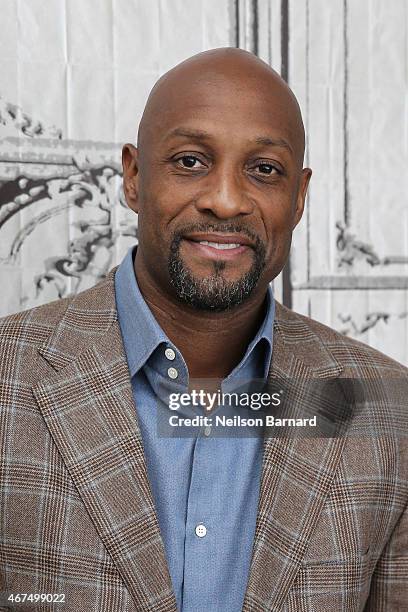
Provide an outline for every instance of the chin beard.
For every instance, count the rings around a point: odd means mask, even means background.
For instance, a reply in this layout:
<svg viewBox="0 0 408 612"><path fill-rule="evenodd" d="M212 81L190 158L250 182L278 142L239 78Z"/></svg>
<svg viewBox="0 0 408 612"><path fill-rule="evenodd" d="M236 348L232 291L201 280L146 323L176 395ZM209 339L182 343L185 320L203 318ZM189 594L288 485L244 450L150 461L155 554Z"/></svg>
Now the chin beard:
<svg viewBox="0 0 408 612"><path fill-rule="evenodd" d="M245 233L255 242L254 251L254 261L249 271L236 281L227 281L223 275L226 263L222 261L213 262L213 273L203 278L197 278L191 272L180 257L180 244L183 237L181 233L175 234L171 242L168 266L170 281L179 299L196 309L217 312L228 310L243 303L251 294L258 282L265 265L266 251L265 247L259 238L246 230ZM205 231L216 229L223 231L243 231L243 228L224 226L210 227L206 226ZM200 227L199 231L204 229Z"/></svg>

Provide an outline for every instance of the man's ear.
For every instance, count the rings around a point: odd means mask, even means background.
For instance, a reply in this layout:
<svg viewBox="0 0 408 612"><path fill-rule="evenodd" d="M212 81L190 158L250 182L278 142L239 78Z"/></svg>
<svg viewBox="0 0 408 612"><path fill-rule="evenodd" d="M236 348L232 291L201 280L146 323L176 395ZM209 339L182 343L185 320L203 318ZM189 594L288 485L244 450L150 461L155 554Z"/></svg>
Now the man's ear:
<svg viewBox="0 0 408 612"><path fill-rule="evenodd" d="M134 212L139 213L138 183L139 181L138 149L133 145L128 143L123 146L122 153L123 181L123 188L126 200L128 205Z"/></svg>
<svg viewBox="0 0 408 612"><path fill-rule="evenodd" d="M313 171L309 168L303 168L300 179L299 187L296 204L296 209L293 222L292 229L293 230L299 222L303 214L306 196L309 182Z"/></svg>

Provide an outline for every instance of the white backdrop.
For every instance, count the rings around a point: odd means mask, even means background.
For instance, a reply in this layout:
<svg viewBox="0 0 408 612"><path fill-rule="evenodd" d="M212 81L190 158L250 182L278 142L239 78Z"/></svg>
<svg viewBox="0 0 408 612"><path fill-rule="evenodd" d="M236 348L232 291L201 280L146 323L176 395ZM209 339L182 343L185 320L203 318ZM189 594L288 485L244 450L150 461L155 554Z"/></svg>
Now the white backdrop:
<svg viewBox="0 0 408 612"><path fill-rule="evenodd" d="M276 294L292 307L376 347L403 362L408 363L408 269L407 166L408 0L273 0L18 0L2 0L0 50L0 316L90 287L120 260L137 235L137 219L126 207L120 191L120 147L125 141L135 142L137 127L149 90L161 74L191 54L214 47L239 46L260 55L288 80L300 100L308 136L307 163L314 171L304 219L295 233L291 259L283 279L275 282Z"/></svg>

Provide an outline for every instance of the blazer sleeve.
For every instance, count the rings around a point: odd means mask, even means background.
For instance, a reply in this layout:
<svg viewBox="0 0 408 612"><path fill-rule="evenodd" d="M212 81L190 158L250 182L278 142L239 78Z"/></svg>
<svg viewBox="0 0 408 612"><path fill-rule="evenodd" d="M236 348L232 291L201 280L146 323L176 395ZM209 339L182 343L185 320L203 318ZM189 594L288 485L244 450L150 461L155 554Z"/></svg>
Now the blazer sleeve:
<svg viewBox="0 0 408 612"><path fill-rule="evenodd" d="M399 519L376 565L372 578L369 597L363 612L396 612L404 610L408 610L408 504L406 504L405 509Z"/></svg>

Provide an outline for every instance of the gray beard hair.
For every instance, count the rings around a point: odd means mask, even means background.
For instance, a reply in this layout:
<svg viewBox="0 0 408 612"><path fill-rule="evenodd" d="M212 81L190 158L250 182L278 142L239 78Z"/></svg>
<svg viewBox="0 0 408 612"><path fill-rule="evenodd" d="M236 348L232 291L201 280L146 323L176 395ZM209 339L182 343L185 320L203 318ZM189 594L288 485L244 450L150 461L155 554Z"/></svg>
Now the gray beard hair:
<svg viewBox="0 0 408 612"><path fill-rule="evenodd" d="M176 234L171 242L168 264L169 277L179 299L199 310L218 312L225 311L241 304L250 296L257 284L265 265L266 250L259 238L255 236L254 261L249 271L236 281L230 282L226 281L222 274L226 266L224 261L213 261L213 273L209 276L201 279L194 277L180 257L180 245L182 238L181 234Z"/></svg>

